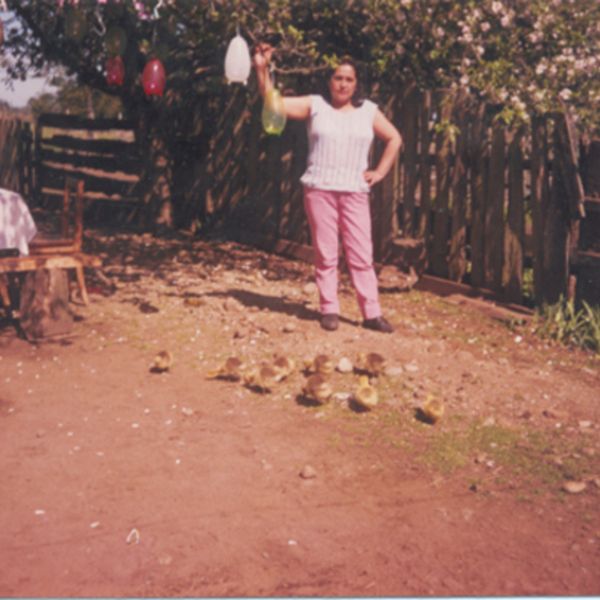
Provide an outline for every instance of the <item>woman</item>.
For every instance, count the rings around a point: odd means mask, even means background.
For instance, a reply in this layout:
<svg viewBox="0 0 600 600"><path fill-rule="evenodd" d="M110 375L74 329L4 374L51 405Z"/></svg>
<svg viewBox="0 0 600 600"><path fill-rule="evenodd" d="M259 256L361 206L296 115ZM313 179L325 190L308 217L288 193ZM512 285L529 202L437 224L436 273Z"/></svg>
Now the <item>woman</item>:
<svg viewBox="0 0 600 600"><path fill-rule="evenodd" d="M304 186L304 206L308 219L314 247L316 281L320 294L321 327L331 332L338 328L339 303L337 294L338 282L338 230L341 231L347 262L363 318L363 327L386 333L393 333L393 326L383 317L378 298L378 285L373 263L373 250L369 201L369 188L381 181L392 166L402 142L400 134L372 101L362 99L362 84L357 64L350 57L345 57L329 77L327 98L316 95L283 98L287 118L308 121L309 154L306 171L300 180ZM274 49L267 44L259 44L256 49L254 63L260 92L263 98L272 86L268 68ZM384 141L385 149L375 170L368 170L369 151L374 135Z"/></svg>

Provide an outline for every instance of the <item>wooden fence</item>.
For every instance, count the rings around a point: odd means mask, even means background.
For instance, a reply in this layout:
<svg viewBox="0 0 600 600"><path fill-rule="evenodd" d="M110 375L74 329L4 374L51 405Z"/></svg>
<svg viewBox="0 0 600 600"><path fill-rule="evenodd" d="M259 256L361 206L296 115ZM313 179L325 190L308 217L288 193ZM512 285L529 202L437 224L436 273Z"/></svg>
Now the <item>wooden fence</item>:
<svg viewBox="0 0 600 600"><path fill-rule="evenodd" d="M408 85L382 108L403 134L404 149L387 177L372 192L371 199L375 260L381 263L393 260L395 251L405 242L420 244L424 251L428 273L495 292L496 296L510 302L522 303L525 268L532 268L536 300L556 301L561 294L572 294L600 305L600 141L593 140L577 149L568 119L562 113L534 120L527 136L523 129L508 130L496 117L498 106L478 105L462 90L425 92ZM193 167L203 181L193 181L180 195L192 196L200 214L210 217L212 225L281 242L299 257L309 255L310 236L303 210L300 177L305 167L308 148L304 122L288 121L282 136L267 136L261 128L261 99L250 89L237 86L221 99L220 117L209 155ZM37 121L33 162L24 159L28 151L14 150L19 124L2 124L2 184L25 193L50 194L61 191L66 172L86 181L86 197L108 200L137 199L139 156L131 123L113 120L90 120L60 115L44 115ZM372 159L375 164L383 147L375 142ZM36 165L31 188L31 169L24 164ZM21 158L9 161L6 154Z"/></svg>
<svg viewBox="0 0 600 600"><path fill-rule="evenodd" d="M123 201L137 200L137 186L139 182L140 163L133 123L127 120L107 119L86 119L69 115L43 114L37 119L35 139L35 182L34 195L39 199L51 195L63 196L65 175L84 181L86 199Z"/></svg>
<svg viewBox="0 0 600 600"><path fill-rule="evenodd" d="M475 104L464 90L423 92L409 86L383 109L403 134L403 152L389 174L373 191L371 197L375 261L389 262L400 239L421 241L426 250L428 271L436 276L488 289L507 302L523 302L524 270L531 267L536 299L553 302L578 290L580 297L599 305L600 255L596 244L600 238L600 228L592 226L599 202L600 178L591 162L600 162L600 142L581 149L582 161L590 163L586 172L579 168L574 134L567 115L562 113L535 119L528 135L523 128L509 129L496 118L499 106ZM281 137L264 135L260 125L260 101L239 89L223 107L221 129L214 146L208 171L214 175L207 207L223 223L239 222L244 227L297 244L311 243L302 208L302 192L299 178L305 166L307 150L305 124L289 121ZM374 144L373 165L381 154L381 144ZM580 224L587 234L579 240Z"/></svg>

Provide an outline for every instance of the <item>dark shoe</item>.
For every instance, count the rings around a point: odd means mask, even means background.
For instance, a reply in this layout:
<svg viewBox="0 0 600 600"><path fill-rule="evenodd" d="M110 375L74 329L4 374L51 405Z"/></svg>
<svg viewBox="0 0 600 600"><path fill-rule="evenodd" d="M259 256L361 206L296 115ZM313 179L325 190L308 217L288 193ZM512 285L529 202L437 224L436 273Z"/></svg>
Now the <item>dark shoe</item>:
<svg viewBox="0 0 600 600"><path fill-rule="evenodd" d="M362 326L365 328L385 333L392 333L394 330L393 326L382 316L376 318L364 320Z"/></svg>
<svg viewBox="0 0 600 600"><path fill-rule="evenodd" d="M321 327L328 331L334 331L338 329L338 314L326 314L321 317Z"/></svg>

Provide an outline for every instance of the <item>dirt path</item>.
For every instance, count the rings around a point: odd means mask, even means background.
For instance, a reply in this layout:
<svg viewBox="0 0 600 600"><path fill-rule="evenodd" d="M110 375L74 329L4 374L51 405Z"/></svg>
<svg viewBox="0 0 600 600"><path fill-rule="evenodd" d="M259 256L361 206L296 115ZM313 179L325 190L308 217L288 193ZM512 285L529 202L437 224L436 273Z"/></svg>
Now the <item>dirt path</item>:
<svg viewBox="0 0 600 600"><path fill-rule="evenodd" d="M547 346L531 333L531 324L515 329L418 291L382 295L382 304L397 330L391 337L362 330L350 283L342 277L343 324L335 334L322 331L316 322L317 298L310 285L312 267L233 244L157 240L147 237L89 232L87 249L104 253L107 274L117 288L110 294L90 277L91 307L73 306L77 316L74 335L63 340L32 345L19 338L11 327L0 330L0 596L216 596L587 595L600 593L600 452L599 363L592 355ZM358 385L356 374L333 373L336 397L326 406L312 406L299 395L306 376L298 371L265 395L233 382L204 377L228 356L237 355L254 365L283 353L299 361L321 352L355 361L357 351L377 351L388 359L388 374L374 381L381 400L372 412L357 412L347 396ZM416 420L415 411L430 394L445 401L446 414L435 427ZM174 366L163 375L150 372L154 355L164 348L174 352ZM571 495L562 489L566 482L585 482L585 491ZM317 476L299 476L308 464Z"/></svg>

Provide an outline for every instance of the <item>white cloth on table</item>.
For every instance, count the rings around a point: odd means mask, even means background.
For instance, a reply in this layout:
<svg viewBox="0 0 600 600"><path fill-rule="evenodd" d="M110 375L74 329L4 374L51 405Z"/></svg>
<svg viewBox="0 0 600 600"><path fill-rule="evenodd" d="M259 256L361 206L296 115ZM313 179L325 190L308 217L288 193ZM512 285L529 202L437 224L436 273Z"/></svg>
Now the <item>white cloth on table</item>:
<svg viewBox="0 0 600 600"><path fill-rule="evenodd" d="M24 200L18 193L8 190L0 188L0 249L11 248L17 248L22 256L29 255L29 249L28 245L31 240L37 233L37 229L32 216Z"/></svg>

